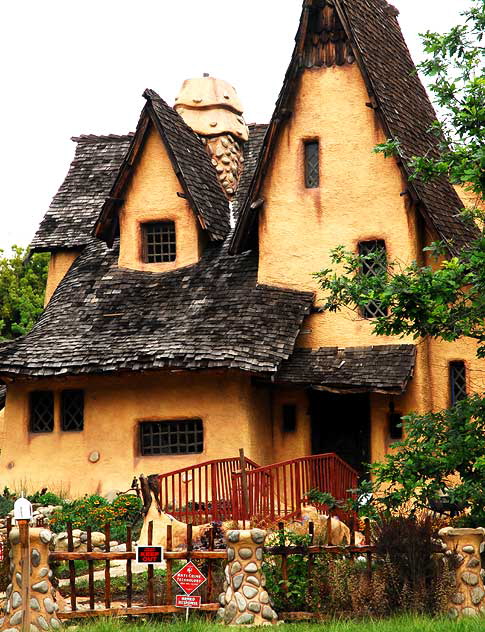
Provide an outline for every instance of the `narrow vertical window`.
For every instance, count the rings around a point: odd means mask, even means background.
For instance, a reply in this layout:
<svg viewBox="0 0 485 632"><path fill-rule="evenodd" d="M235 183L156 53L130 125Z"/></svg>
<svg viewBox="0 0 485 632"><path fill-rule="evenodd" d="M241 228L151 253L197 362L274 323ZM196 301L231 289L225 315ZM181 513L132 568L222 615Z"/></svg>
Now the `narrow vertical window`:
<svg viewBox="0 0 485 632"><path fill-rule="evenodd" d="M450 399L453 406L458 401L467 398L466 375L466 369L464 361L456 361L450 363L449 367L450 373Z"/></svg>
<svg viewBox="0 0 485 632"><path fill-rule="evenodd" d="M305 184L306 188L319 188L319 140L314 140L312 141L308 141L304 143L304 155L305 177Z"/></svg>
<svg viewBox="0 0 485 632"><path fill-rule="evenodd" d="M176 242L175 223L172 221L164 221L160 222L148 222L142 224L142 254L143 262L148 263L156 263L173 262L176 258Z"/></svg>
<svg viewBox="0 0 485 632"><path fill-rule="evenodd" d="M61 394L61 427L62 431L82 431L84 424L84 391L80 390L64 390Z"/></svg>
<svg viewBox="0 0 485 632"><path fill-rule="evenodd" d="M369 241L364 241L359 243L359 254L364 257L362 264L362 273L366 276L377 276L381 274L386 270L387 266L386 246L384 240L373 240ZM370 301L362 310L363 317L369 319L381 316L387 315L387 309L383 308L379 301Z"/></svg>
<svg viewBox="0 0 485 632"><path fill-rule="evenodd" d="M293 432L296 430L297 418L297 409L296 405L292 404L284 404L282 408L282 426L283 432Z"/></svg>
<svg viewBox="0 0 485 632"><path fill-rule="evenodd" d="M29 419L30 432L35 433L43 433L52 432L54 429L54 395L52 391L34 391L30 393L29 401L30 407L30 421Z"/></svg>

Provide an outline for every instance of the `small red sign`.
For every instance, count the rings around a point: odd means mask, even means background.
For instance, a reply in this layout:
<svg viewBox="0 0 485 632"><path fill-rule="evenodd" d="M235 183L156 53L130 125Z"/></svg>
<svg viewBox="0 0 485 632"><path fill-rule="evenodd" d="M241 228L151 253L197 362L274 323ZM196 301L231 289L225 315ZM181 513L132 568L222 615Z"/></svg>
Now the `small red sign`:
<svg viewBox="0 0 485 632"><path fill-rule="evenodd" d="M144 564L157 564L163 562L163 547L159 546L145 546L136 546L136 562Z"/></svg>
<svg viewBox="0 0 485 632"><path fill-rule="evenodd" d="M196 589L206 581L205 577L197 567L192 562L188 562L183 568L173 575L173 578L176 582L184 591L187 595L191 595Z"/></svg>
<svg viewBox="0 0 485 632"><path fill-rule="evenodd" d="M176 607L187 608L201 608L201 596L177 595L175 605Z"/></svg>
<svg viewBox="0 0 485 632"><path fill-rule="evenodd" d="M3 562L4 560L4 544L1 540L0 542L0 562Z"/></svg>

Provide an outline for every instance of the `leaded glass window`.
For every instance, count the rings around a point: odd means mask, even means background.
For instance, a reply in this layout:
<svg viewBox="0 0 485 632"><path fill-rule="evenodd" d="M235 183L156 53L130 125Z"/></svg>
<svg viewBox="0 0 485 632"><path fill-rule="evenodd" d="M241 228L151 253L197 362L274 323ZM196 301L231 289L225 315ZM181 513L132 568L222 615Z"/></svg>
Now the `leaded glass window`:
<svg viewBox="0 0 485 632"><path fill-rule="evenodd" d="M35 433L41 433L52 432L54 429L54 395L52 391L32 391L29 396L30 412L30 421L29 419L30 432Z"/></svg>
<svg viewBox="0 0 485 632"><path fill-rule="evenodd" d="M465 363L461 361L450 362L450 387L451 403L454 404L458 401L467 398L466 371Z"/></svg>
<svg viewBox="0 0 485 632"><path fill-rule="evenodd" d="M372 240L370 241L364 241L359 243L359 254L365 257L362 263L362 273L367 276L377 276L385 272L387 266L386 247L384 240ZM381 316L387 315L387 309L383 308L379 301L370 301L362 310L362 314L364 318L370 319Z"/></svg>
<svg viewBox="0 0 485 632"><path fill-rule="evenodd" d="M305 184L306 188L319 188L319 143L317 139L313 141L304 142L304 153L305 175Z"/></svg>
<svg viewBox="0 0 485 632"><path fill-rule="evenodd" d="M203 429L202 420L198 419L189 419L185 420L159 421L144 421L140 422L140 446L142 455L185 454L201 453L203 450Z"/></svg>
<svg viewBox="0 0 485 632"><path fill-rule="evenodd" d="M61 394L61 429L64 431L82 431L84 426L84 390L64 390Z"/></svg>
<svg viewBox="0 0 485 632"><path fill-rule="evenodd" d="M172 221L163 221L159 222L149 222L142 224L143 254L143 261L146 263L162 263L175 261L176 257L176 240L175 223Z"/></svg>

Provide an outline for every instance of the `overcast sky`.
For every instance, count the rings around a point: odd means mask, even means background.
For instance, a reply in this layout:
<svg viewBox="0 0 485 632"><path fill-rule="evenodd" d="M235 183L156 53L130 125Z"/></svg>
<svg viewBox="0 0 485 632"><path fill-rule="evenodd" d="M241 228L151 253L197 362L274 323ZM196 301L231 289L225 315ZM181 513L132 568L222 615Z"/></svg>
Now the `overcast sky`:
<svg viewBox="0 0 485 632"><path fill-rule="evenodd" d="M172 105L183 79L207 73L231 81L244 104L246 122L268 122L291 54L302 0L189 0L171 2L159 0L4 0L0 5L0 54L2 62L0 78L0 119L2 128L0 157L1 195L0 248L8 250L13 243L27 246L67 171L76 147L69 137L86 133L124 133L134 130L144 99L140 96L146 87L154 88ZM418 33L428 30L443 31L456 22L467 0L394 0L400 12L400 23L414 59L422 57Z"/></svg>

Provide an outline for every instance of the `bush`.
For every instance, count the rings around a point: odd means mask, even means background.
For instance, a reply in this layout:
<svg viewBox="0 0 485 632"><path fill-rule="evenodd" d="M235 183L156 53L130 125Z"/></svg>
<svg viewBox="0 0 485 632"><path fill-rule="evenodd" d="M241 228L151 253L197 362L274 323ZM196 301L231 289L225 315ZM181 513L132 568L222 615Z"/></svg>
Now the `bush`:
<svg viewBox="0 0 485 632"><path fill-rule="evenodd" d="M65 504L65 500L56 494L52 492L44 491L40 491L28 496L29 501L32 503L38 504L42 506L46 506L50 505L57 506Z"/></svg>

